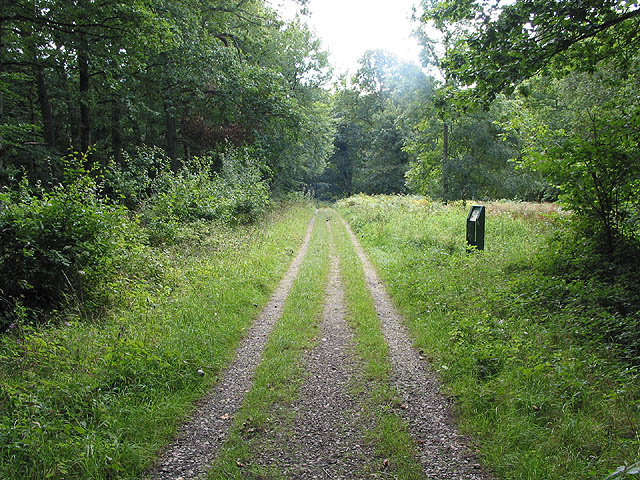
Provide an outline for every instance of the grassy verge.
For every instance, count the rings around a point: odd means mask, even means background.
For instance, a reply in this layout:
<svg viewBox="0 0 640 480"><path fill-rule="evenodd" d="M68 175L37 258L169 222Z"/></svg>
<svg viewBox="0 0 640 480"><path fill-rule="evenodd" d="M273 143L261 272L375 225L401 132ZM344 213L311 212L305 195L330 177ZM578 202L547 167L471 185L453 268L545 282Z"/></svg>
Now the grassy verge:
<svg viewBox="0 0 640 480"><path fill-rule="evenodd" d="M313 340L317 333L323 307L329 270L326 213L319 213L306 257L286 302L281 318L270 335L261 362L256 371L253 385L236 417L226 442L207 476L211 479L248 478L277 478L280 471L274 466L260 466L254 455L260 456L262 445L259 450L256 445L266 440L260 435L264 432L274 433L274 429L286 428L281 417L283 409L278 412L274 412L274 406L287 407L295 403L304 374L301 362L304 351L312 346Z"/></svg>
<svg viewBox="0 0 640 480"><path fill-rule="evenodd" d="M58 327L36 329L24 327L20 331L0 338L0 479L61 478L70 479L135 478L149 465L158 449L168 442L193 402L216 382L216 375L230 359L236 346L285 271L301 241L313 212L311 206L295 206L254 227L222 230L204 241L172 251L155 250L154 255L166 274L165 287L153 291L132 287L124 299L128 306L98 323L77 322L72 319ZM201 367L206 373L203 378L196 373Z"/></svg>
<svg viewBox="0 0 640 480"><path fill-rule="evenodd" d="M433 365L439 371L449 393L456 398L461 427L479 441L483 457L501 479L600 479L618 466L635 461L639 456L640 395L636 368L616 358L605 345L585 340L575 322L577 316L597 317L609 314L593 305L574 305L566 299L572 288L590 289L588 284L565 285L544 273L539 257L555 224L537 208L502 204L488 206L486 251L471 255L466 254L464 244L467 208L461 205L439 206L420 199L360 196L342 201L338 206L359 236L407 321L417 346L430 354Z"/></svg>
<svg viewBox="0 0 640 480"><path fill-rule="evenodd" d="M356 351L363 363L365 376L356 387L366 399L364 403L366 415L374 419L375 429L368 434L369 439L376 447L378 458L372 459L369 468L374 472L389 471L394 473L394 478L407 479L420 479L425 476L416 454L416 448L408 433L407 426L399 414L400 403L397 393L391 384L391 375L392 369L387 345L382 332L380 322L375 311L373 300L366 284L363 268L346 230L338 218L334 216L334 231L340 262L341 275L345 291L345 297L348 313L347 321L355 329L357 346Z"/></svg>

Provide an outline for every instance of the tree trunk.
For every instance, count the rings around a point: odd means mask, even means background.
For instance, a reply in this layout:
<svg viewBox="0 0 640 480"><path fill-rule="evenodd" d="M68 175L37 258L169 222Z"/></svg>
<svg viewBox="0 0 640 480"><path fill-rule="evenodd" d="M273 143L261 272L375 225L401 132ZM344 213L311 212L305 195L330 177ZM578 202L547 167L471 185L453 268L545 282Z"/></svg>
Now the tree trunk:
<svg viewBox="0 0 640 480"><path fill-rule="evenodd" d="M165 107L166 142L167 146L167 154L171 160L171 167L174 172L178 172L179 166L177 155L177 122L175 116Z"/></svg>
<svg viewBox="0 0 640 480"><path fill-rule="evenodd" d="M5 180L4 171L5 173L4 157L3 153L4 147L4 139L0 133L0 186L2 186ZM3 36L2 37L3 32L2 25L3 23L0 19L0 76L4 71L4 56L5 50ZM4 96L2 91L0 91L0 119L4 119Z"/></svg>
<svg viewBox="0 0 640 480"><path fill-rule="evenodd" d="M185 158L186 162L189 162L191 159L191 148L188 142L186 141L184 141Z"/></svg>
<svg viewBox="0 0 640 480"><path fill-rule="evenodd" d="M115 162L120 166L122 162L122 143L120 123L121 123L121 107L118 99L114 97L111 107L111 137L113 154Z"/></svg>
<svg viewBox="0 0 640 480"><path fill-rule="evenodd" d="M443 122L443 144L442 167L442 174L443 194L445 205L449 198L449 188L448 169L449 157L448 153L449 131L449 126L447 122Z"/></svg>
<svg viewBox="0 0 640 480"><path fill-rule="evenodd" d="M78 58L79 77L80 99L80 126L79 130L80 138L80 149L82 153L86 152L91 144L91 130L89 104L89 78L90 80L88 57L84 40L81 47L77 52Z"/></svg>
<svg viewBox="0 0 640 480"><path fill-rule="evenodd" d="M343 174L345 186L346 194L349 196L353 195L353 169L350 161L345 167Z"/></svg>
<svg viewBox="0 0 640 480"><path fill-rule="evenodd" d="M38 101L39 103L42 117L43 127L43 133L45 142L48 147L55 147L56 143L55 128L51 104L49 98L48 92L44 75L44 68L40 65L35 66L35 76L37 88Z"/></svg>

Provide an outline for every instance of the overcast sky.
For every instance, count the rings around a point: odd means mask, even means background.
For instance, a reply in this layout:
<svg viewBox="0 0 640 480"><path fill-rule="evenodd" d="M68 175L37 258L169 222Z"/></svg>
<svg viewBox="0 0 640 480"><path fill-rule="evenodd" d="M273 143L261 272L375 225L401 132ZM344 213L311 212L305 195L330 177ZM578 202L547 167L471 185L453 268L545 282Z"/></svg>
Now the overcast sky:
<svg viewBox="0 0 640 480"><path fill-rule="evenodd" d="M403 59L420 65L419 56L420 47L417 42L411 35L414 26L411 21L412 8L419 0L310 0L309 5L310 15L303 18L322 40L324 46L330 53L331 62L337 74L348 70L353 74L357 68L357 61L367 49L385 49ZM271 0L272 5L283 14L284 18L290 18L295 9L291 0Z"/></svg>

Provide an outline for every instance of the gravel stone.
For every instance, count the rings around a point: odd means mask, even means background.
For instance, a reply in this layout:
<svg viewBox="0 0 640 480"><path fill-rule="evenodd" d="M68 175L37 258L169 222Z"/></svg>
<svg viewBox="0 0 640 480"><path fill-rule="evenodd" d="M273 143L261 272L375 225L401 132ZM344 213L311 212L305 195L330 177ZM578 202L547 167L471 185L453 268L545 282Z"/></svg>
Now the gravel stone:
<svg viewBox="0 0 640 480"><path fill-rule="evenodd" d="M427 476L439 480L486 480L493 478L480 467L477 457L470 447L468 440L458 433L448 400L441 392L441 383L436 373L414 348L408 331L378 276L348 224L341 218L348 232L363 266L367 283L373 297L377 313L381 321L384 336L389 346L395 384L402 400L400 412L409 425L411 433L419 448L422 465Z"/></svg>
<svg viewBox="0 0 640 480"><path fill-rule="evenodd" d="M316 345L304 355L303 361L307 374L306 380L299 392L299 398L293 406L295 420L291 431L284 429L268 440L269 445L263 448L256 462L264 466L280 466L284 478L307 479L356 479L373 478L362 470L375 454L372 448L366 444L363 433L367 428L361 415L362 403L353 392L353 383L362 376L362 369L356 359L354 336L345 319L346 310L337 257L334 252L333 234L329 223L331 264L321 327Z"/></svg>
<svg viewBox="0 0 640 480"><path fill-rule="evenodd" d="M175 480L181 478L185 480L199 478L205 474L208 466L215 457L224 441L235 414L241 405L252 384L256 368L260 362L267 339L277 321L281 316L282 308L300 268L308 247L318 211L308 225L303 243L280 284L237 350L235 359L223 373L213 392L203 398L198 404L189 421L180 428L177 437L146 475L150 479Z"/></svg>

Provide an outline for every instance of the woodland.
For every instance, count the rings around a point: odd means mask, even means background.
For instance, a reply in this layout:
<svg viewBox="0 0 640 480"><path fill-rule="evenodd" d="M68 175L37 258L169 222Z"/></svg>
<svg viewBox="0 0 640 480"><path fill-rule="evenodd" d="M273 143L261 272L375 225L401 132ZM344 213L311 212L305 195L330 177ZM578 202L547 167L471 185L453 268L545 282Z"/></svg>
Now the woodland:
<svg viewBox="0 0 640 480"><path fill-rule="evenodd" d="M603 478L638 474L640 315L640 5L634 0L416 0L414 35L422 47L422 65L411 64L382 49L365 51L354 74L335 75L321 41L307 24L308 0L295 0L299 14L287 21L265 0L0 0L0 475L9 478L137 478L147 470L196 400L209 390L293 258L318 205L334 205L314 237L306 291L299 293L300 314L320 308L328 262L329 218L344 217L351 224L406 317L425 357L433 359L457 406L467 433L480 440L482 459L502 478ZM314 338L313 325L304 318L291 332L309 337L294 347L269 349L278 362L279 388L268 371L259 414L250 413L236 429L268 417L270 394L286 397L297 384L286 365ZM487 204L487 252L468 253L462 231L469 202ZM400 468L414 447L401 447L394 430L381 435L396 451L372 459L380 469ZM392 417L393 393L372 402L372 413ZM244 478L243 464L231 449L228 467ZM384 387L391 365L375 368ZM354 299L368 306L365 289ZM371 366L385 357L371 352Z"/></svg>
<svg viewBox="0 0 640 480"><path fill-rule="evenodd" d="M640 96L640 8L627 0L599 1L521 0L505 4L466 0L423 0L415 34L423 46L423 66L411 65L380 49L365 52L355 75L330 82L333 72L320 42L305 23L305 0L299 0L299 16L286 22L263 0L209 1L115 1L23 0L3 3L0 19L0 260L0 328L5 329L19 318L31 321L58 309L73 297L90 306L100 306L102 284L117 271L115 258L134 245L175 244L210 220L236 224L252 222L269 209L270 201L298 191L328 201L359 193L418 194L449 202L457 199L559 201L574 214L574 236L608 255L638 247L640 200Z"/></svg>

